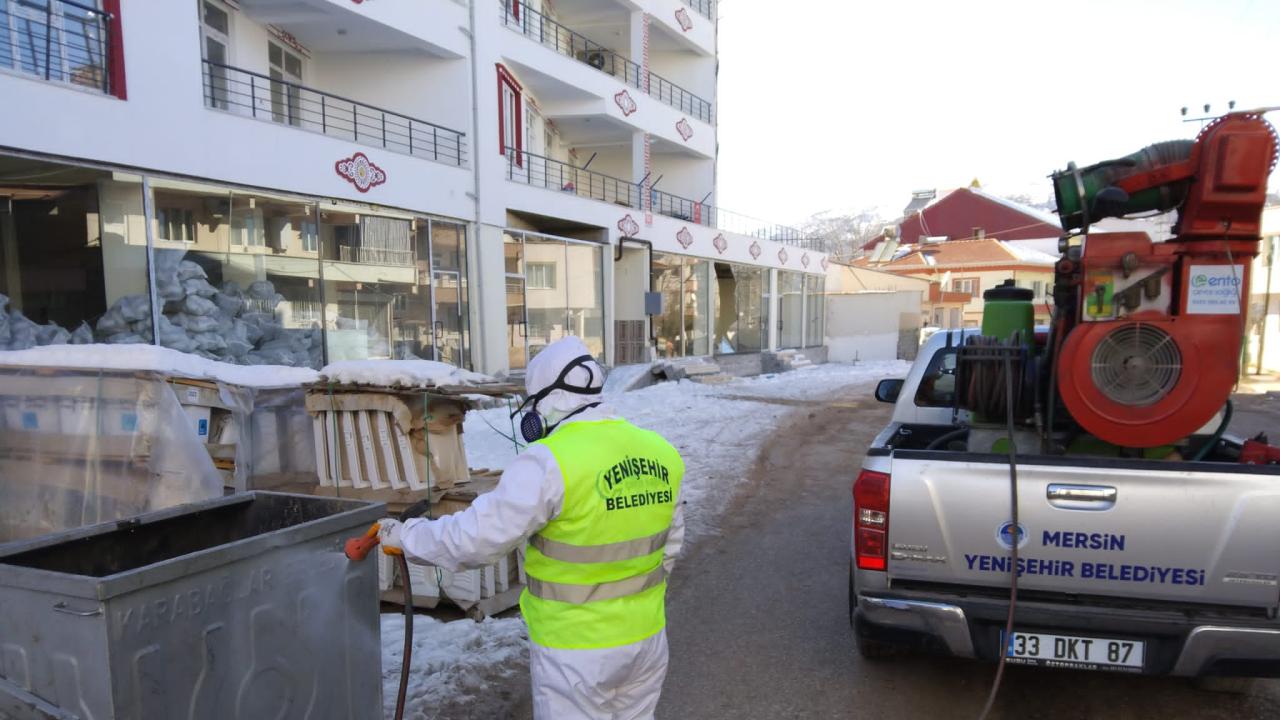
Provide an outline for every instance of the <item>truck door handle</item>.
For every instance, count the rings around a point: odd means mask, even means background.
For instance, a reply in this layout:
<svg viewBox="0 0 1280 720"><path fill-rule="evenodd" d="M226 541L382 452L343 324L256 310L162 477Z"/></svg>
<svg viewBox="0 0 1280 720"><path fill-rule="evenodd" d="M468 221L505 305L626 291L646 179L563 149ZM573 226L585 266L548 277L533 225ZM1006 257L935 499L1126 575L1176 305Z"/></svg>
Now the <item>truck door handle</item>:
<svg viewBox="0 0 1280 720"><path fill-rule="evenodd" d="M1111 509L1115 504L1118 492L1116 488L1107 486L1056 484L1047 485L1046 495L1050 505L1064 509L1089 510L1095 511Z"/></svg>

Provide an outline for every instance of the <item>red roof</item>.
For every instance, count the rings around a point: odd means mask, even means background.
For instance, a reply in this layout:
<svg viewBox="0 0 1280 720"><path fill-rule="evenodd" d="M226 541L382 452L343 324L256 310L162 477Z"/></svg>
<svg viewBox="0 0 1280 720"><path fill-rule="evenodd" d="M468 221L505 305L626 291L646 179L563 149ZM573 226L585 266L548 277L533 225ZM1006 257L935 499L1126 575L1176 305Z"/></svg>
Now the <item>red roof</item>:
<svg viewBox="0 0 1280 720"><path fill-rule="evenodd" d="M981 229L985 236L1008 240L1037 239L1057 237L1063 233L1056 217L1048 213L984 192L979 188L965 188L954 189L901 221L897 236L903 244L919 243L921 237L945 237L949 240L973 238L977 229ZM863 250L872 250L885 237L881 234L863 246Z"/></svg>

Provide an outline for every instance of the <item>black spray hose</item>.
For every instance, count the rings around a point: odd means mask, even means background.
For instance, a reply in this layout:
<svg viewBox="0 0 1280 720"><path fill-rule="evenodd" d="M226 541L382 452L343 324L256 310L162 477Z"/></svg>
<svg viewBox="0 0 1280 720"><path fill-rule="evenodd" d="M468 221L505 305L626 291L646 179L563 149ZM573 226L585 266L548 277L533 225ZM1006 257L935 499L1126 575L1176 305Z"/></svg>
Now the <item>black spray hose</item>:
<svg viewBox="0 0 1280 720"><path fill-rule="evenodd" d="M402 665L394 720L403 720L407 696L408 682L411 666L414 616L413 607L413 598L407 558L402 550L396 557L403 586L404 640L402 656ZM402 511L399 516L400 522L430 514L431 502L429 489L427 497Z"/></svg>
<svg viewBox="0 0 1280 720"><path fill-rule="evenodd" d="M1203 460L1213 448L1217 446L1233 417L1233 403L1228 399L1225 406L1224 416L1222 421L1209 440L1196 453L1192 459L1193 463Z"/></svg>
<svg viewBox="0 0 1280 720"><path fill-rule="evenodd" d="M1016 456L1017 452L1014 437L1014 422L1012 364L1010 356L1005 355L1006 373L1006 391L1008 440L1011 508L1011 537L1010 598L1004 633L995 677L979 720L986 720L993 706L1002 682L1008 653L1007 649L1012 639L1014 617L1017 600L1018 566L1018 549L1021 538L1018 511L1018 490Z"/></svg>
<svg viewBox="0 0 1280 720"><path fill-rule="evenodd" d="M951 441L959 438L965 435L969 432L969 428L965 427L948 432L930 442L925 448L926 451L935 450L944 446Z"/></svg>
<svg viewBox="0 0 1280 720"><path fill-rule="evenodd" d="M402 657L402 665L394 720L403 720L405 708L412 654L413 624L413 602L408 564L406 556L402 553L396 556L399 569L402 579L404 594L403 602L404 606L404 643Z"/></svg>

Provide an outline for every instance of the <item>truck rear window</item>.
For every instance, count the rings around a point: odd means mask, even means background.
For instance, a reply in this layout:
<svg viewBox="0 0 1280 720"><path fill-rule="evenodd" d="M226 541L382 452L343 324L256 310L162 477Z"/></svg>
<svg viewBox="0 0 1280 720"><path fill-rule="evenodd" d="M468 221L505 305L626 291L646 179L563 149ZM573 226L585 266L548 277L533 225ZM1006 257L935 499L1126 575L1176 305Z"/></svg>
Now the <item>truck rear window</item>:
<svg viewBox="0 0 1280 720"><path fill-rule="evenodd" d="M915 405L922 407L954 407L957 357L955 347L948 347L938 350L931 359L921 379L915 399Z"/></svg>

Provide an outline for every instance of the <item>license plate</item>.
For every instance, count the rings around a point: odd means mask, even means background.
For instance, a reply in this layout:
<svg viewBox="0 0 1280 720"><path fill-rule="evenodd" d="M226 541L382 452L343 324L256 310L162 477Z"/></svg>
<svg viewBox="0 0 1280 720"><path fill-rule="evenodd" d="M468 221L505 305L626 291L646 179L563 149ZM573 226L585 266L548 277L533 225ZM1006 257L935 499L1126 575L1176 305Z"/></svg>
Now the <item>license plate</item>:
<svg viewBox="0 0 1280 720"><path fill-rule="evenodd" d="M1144 665L1145 645L1144 641L1019 632L1015 631L1010 639L1003 643L1008 663L1083 669L1115 670L1134 672L1141 671Z"/></svg>

